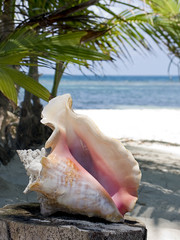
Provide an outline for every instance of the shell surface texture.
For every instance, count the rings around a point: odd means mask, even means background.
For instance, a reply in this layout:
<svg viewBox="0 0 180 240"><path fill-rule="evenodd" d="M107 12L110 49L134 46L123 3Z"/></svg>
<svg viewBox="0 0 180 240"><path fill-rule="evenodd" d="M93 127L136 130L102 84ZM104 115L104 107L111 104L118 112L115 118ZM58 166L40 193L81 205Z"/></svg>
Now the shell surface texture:
<svg viewBox="0 0 180 240"><path fill-rule="evenodd" d="M41 122L51 128L53 132L47 141L45 145L45 149L35 151L27 150L18 151L19 156L25 167L30 180L25 192L29 190L38 192L42 215L50 215L58 211L63 211L75 214L82 214L91 217L93 216L103 218L109 221L116 222L123 221L123 217L125 213L132 210L137 200L137 193L141 177L141 173L138 164L135 160L130 152L126 150L122 144L118 140L110 138L102 134L94 122L85 116L77 114L72 110L72 99L69 93L52 99L43 109ZM50 148L50 153L46 155L45 150Z"/></svg>

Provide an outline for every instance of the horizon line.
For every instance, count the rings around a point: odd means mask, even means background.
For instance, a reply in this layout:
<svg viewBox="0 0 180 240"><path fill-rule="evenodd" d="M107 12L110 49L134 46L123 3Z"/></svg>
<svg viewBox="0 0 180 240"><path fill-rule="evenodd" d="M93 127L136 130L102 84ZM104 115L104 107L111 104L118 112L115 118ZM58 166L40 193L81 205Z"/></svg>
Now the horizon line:
<svg viewBox="0 0 180 240"><path fill-rule="evenodd" d="M100 77L104 77L108 76L113 77L122 77L120 76L125 77L170 77L168 78L175 77L180 77L180 75L157 75L159 74L155 75L109 75L111 74L105 75L101 75L93 74L95 75L89 74L71 74L67 73L69 74L65 74L61 77L66 76L82 76L83 78L83 76L87 77L85 76L93 77L95 76ZM51 76L55 74L51 73L52 74L45 73L39 73L40 76L45 75L49 75Z"/></svg>

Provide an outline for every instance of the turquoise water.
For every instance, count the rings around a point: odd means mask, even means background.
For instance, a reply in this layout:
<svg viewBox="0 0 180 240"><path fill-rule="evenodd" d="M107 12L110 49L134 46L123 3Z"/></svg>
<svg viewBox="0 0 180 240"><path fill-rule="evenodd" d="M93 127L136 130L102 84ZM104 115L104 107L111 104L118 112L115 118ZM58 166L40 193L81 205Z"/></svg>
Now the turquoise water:
<svg viewBox="0 0 180 240"><path fill-rule="evenodd" d="M103 77L93 76L64 76L62 80L58 89L58 95L66 93L70 93L73 99L73 107L77 109L120 109L126 107L157 107L180 108L180 81L178 77L174 77L171 79L165 76L107 76ZM40 78L40 82L49 90L51 91L53 80L53 75L42 75Z"/></svg>

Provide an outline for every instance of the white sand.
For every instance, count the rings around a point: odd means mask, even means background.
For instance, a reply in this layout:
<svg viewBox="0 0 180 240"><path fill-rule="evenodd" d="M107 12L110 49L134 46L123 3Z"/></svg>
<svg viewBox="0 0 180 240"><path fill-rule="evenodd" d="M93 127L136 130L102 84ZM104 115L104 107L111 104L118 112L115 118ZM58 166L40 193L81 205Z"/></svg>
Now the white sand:
<svg viewBox="0 0 180 240"><path fill-rule="evenodd" d="M177 144L180 146L180 109L123 109L121 110L75 110L75 112L89 116L97 125L102 132L108 136L115 138L121 139L146 141L157 142L153 144L153 148L161 149L165 151L172 151L175 153L180 154L180 148L173 146ZM171 143L165 146L160 142L164 142Z"/></svg>
<svg viewBox="0 0 180 240"><path fill-rule="evenodd" d="M142 179L139 191L139 199L131 215L141 220L146 224L148 231L148 240L178 240L180 235L180 110L162 109L128 109L126 110L76 110L76 112L90 116L105 134L115 138L120 138L139 162L142 173ZM17 156L6 166L0 165L0 207L9 204L17 202L35 201L36 197L34 193L24 195L23 192L28 180L23 167Z"/></svg>

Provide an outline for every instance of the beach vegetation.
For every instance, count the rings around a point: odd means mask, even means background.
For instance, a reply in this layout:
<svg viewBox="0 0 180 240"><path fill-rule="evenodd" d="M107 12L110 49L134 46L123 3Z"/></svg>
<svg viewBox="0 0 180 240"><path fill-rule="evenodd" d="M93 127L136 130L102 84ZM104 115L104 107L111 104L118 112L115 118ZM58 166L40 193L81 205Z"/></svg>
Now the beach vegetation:
<svg viewBox="0 0 180 240"><path fill-rule="evenodd" d="M42 66L47 66L49 63L49 61L64 61L71 62L75 63L79 65L84 65L84 62L81 60L110 60L111 58L107 55L87 48L80 45L81 40L87 33L83 31L71 33L60 35L50 36L46 33L37 34L33 28L29 27L20 28L15 31L6 39L0 43L0 88L3 94L15 103L17 104L17 92L14 84L16 84L22 87L33 94L48 102L51 96L47 89L40 84L31 77L20 71L16 69L11 67L17 65L33 67ZM36 63L31 61L31 59L36 59Z"/></svg>
<svg viewBox="0 0 180 240"><path fill-rule="evenodd" d="M180 67L179 63L180 55L180 1L178 0L147 0L145 1L148 7L148 14L151 18L152 19L148 27L150 26L151 28L152 35L154 35L157 40L158 45L159 44L161 48L165 47L164 49L169 57L170 61L168 70L170 70L171 65L174 64L177 66L179 74L180 72ZM143 2L143 0L140 1Z"/></svg>
<svg viewBox="0 0 180 240"><path fill-rule="evenodd" d="M47 101L51 98L56 96L59 84L63 74L70 63L76 64L82 71L82 65L93 71L97 60L112 60L118 56L123 62L126 59L131 59L131 50L137 51L141 54L145 51L149 51L153 48L147 39L151 39L160 46L166 46L171 56L171 63L175 58L179 58L179 1L172 0L144 1L131 1L105 0L99 1L97 0L81 1L69 0L65 1L47 0L38 1L34 0L26 0L22 1L8 0L4 1L0 0L0 54L0 95L1 105L0 114L3 118L1 126L0 137L2 151L11 142L11 148L25 148L35 143L40 143L46 135L39 122L42 108L39 97ZM25 89L24 99L19 110L18 117L20 120L15 128L17 133L15 138L12 142L12 133L7 135L7 127L9 125L7 112L15 113L14 103L17 104L19 86ZM51 93L39 83L39 78L38 67L44 66L55 69L54 79ZM12 101L7 103L5 96Z"/></svg>
<svg viewBox="0 0 180 240"><path fill-rule="evenodd" d="M17 127L17 137L15 137L15 141L21 149L20 139L24 142L23 146L28 146L32 139L40 140L44 135L41 131L39 120L42 108L39 97L47 101L52 97L48 90L38 83L38 66L45 66L50 67L53 61L73 62L79 65L87 64L85 60L110 60L111 57L101 52L87 48L81 44L83 38L87 38L87 32L82 29L77 29L67 31L61 34L56 34L56 28L53 29L54 22L63 21L62 19L71 12L75 12L79 9L86 8L92 1L77 5L76 8L60 8L56 11L54 8L50 13L47 8L45 14L40 11L45 11L43 4L47 1L43 1L37 6L37 1L23 1L18 3L9 0L0 2L1 11L0 36L1 40L0 45L0 76L1 104L0 108L2 117L0 137L1 137L1 151L2 149L1 159L7 158L7 154L2 152L7 152L13 144L11 135L7 138L7 131L9 124L7 111L14 112L13 103L17 104L17 96L19 87L23 87L26 91L20 112L20 119ZM28 76L22 71L25 66L29 67ZM7 102L5 96L10 99L11 103ZM21 137L23 132L25 137ZM41 137L37 138L38 134ZM45 26L42 25L46 22ZM31 131L33 127L34 131Z"/></svg>

